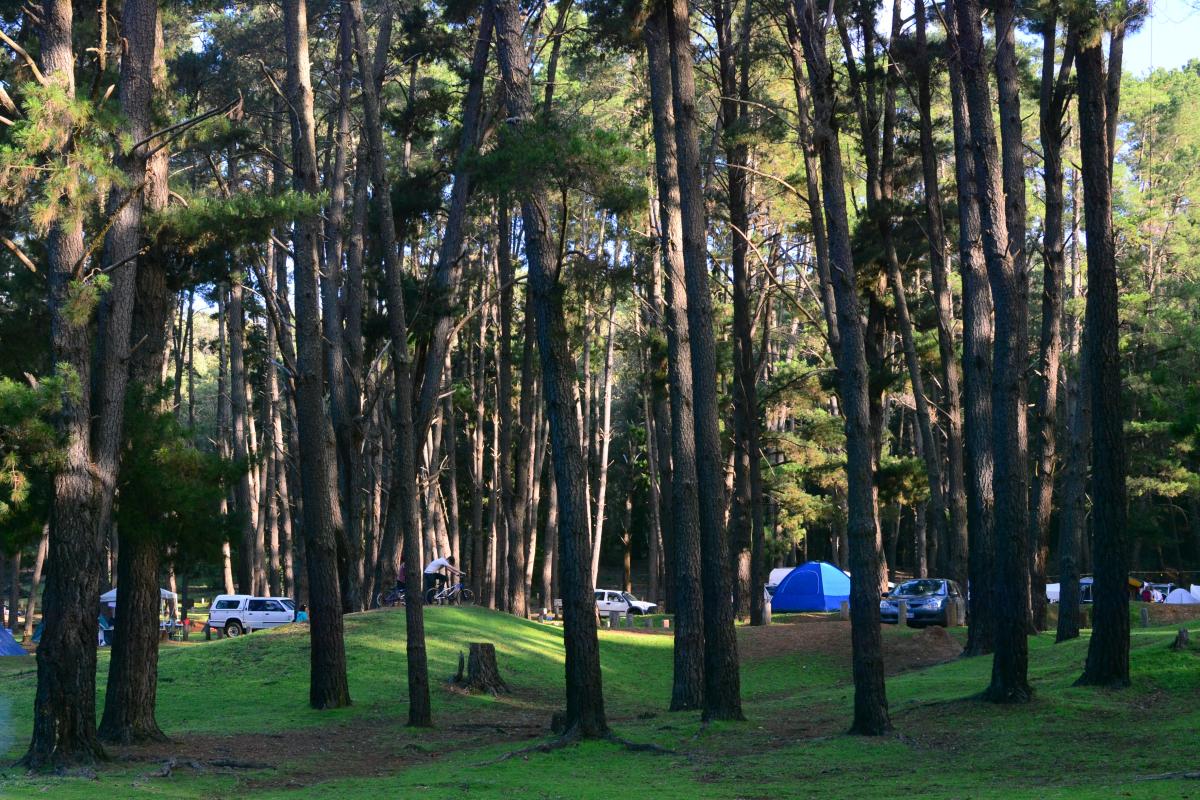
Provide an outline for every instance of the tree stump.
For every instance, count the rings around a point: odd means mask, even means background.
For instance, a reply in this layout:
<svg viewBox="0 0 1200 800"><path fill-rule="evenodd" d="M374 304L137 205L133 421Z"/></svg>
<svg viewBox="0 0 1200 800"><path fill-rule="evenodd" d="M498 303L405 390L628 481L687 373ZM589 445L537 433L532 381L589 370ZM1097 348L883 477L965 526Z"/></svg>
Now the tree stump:
<svg viewBox="0 0 1200 800"><path fill-rule="evenodd" d="M466 660L466 676L463 675L463 657L460 652L459 670L452 682L472 693L481 693L486 692L494 695L509 692L509 688L500 675L498 669L494 643L469 643L469 655Z"/></svg>
<svg viewBox="0 0 1200 800"><path fill-rule="evenodd" d="M1175 651L1184 651L1188 649L1190 638L1189 631L1185 627L1178 630L1177 635L1170 647Z"/></svg>

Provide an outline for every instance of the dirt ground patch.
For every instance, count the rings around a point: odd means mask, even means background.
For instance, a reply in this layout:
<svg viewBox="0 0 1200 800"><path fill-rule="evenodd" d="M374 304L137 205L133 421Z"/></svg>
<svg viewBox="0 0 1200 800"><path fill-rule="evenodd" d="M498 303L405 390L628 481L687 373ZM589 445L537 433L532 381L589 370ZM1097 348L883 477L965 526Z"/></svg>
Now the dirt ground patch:
<svg viewBox="0 0 1200 800"><path fill-rule="evenodd" d="M340 777L377 777L395 773L397 769L435 761L446 754L485 747L502 741L515 742L547 734L549 715L508 707L489 713L483 713L469 723L442 724L415 737L399 734L404 728L405 718L365 719L313 730L229 735L193 735L161 743L109 748L110 755L119 762L147 764L146 778L165 777L173 772L203 772L234 774L258 773L244 783L246 789L300 787Z"/></svg>
<svg viewBox="0 0 1200 800"><path fill-rule="evenodd" d="M1149 609L1149 616L1152 625L1166 624L1179 622L1200 620L1200 604L1175 604L1153 603L1144 605Z"/></svg>
<svg viewBox="0 0 1200 800"><path fill-rule="evenodd" d="M744 628L739 639L740 656L746 661L760 660L788 653L818 653L832 656L849 664L851 653L850 623L839 619L819 618L800 618L794 621L762 627ZM889 675L946 662L955 659L961 653L962 647L943 627L928 627L912 635L901 635L884 625L883 635L885 667Z"/></svg>

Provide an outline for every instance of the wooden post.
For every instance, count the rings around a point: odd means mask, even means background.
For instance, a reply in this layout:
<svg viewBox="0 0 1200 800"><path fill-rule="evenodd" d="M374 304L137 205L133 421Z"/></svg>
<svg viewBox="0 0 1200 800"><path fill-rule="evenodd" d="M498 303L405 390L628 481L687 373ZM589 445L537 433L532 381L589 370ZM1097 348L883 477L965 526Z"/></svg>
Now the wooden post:
<svg viewBox="0 0 1200 800"><path fill-rule="evenodd" d="M957 627L959 624L959 612L958 601L953 598L948 598L946 602L946 627L949 628Z"/></svg>
<svg viewBox="0 0 1200 800"><path fill-rule="evenodd" d="M907 614L908 608L908 603L904 600L900 600L898 603L898 626L907 626L908 624Z"/></svg>
<svg viewBox="0 0 1200 800"><path fill-rule="evenodd" d="M671 625L671 621L668 617L668 619L663 619L663 628L666 629L670 629Z"/></svg>
<svg viewBox="0 0 1200 800"><path fill-rule="evenodd" d="M1140 610L1141 623L1141 627L1146 628L1150 627L1150 617L1149 608L1143 605Z"/></svg>
<svg viewBox="0 0 1200 800"><path fill-rule="evenodd" d="M841 601L840 608L840 618L843 620L849 620L849 601Z"/></svg>
<svg viewBox="0 0 1200 800"><path fill-rule="evenodd" d="M615 629L619 627L620 623L621 612L617 611L609 611L609 629Z"/></svg>
<svg viewBox="0 0 1200 800"><path fill-rule="evenodd" d="M764 603L763 609L762 622L763 625L770 625L772 613L771 607L771 603L769 600Z"/></svg>

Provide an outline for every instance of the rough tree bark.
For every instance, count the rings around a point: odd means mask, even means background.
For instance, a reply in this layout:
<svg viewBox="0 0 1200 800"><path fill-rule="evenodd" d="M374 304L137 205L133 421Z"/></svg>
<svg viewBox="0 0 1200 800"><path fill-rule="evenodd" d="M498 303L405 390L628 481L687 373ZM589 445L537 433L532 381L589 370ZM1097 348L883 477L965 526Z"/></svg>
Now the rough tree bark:
<svg viewBox="0 0 1200 800"><path fill-rule="evenodd" d="M669 45L670 12L664 3L647 21L642 34L647 48L660 217L661 252L666 285L665 325L668 344L668 374L671 423L671 523L669 556L675 619L673 687L670 710L699 709L704 699L704 638L700 584L699 527L691 363L687 356L690 346L684 271L677 156L671 88L672 82Z"/></svg>
<svg viewBox="0 0 1200 800"><path fill-rule="evenodd" d="M562 302L562 287L549 269L547 208L544 189L535 182L524 189L521 205L529 276L529 290L532 294L558 496L559 558L564 610L564 641L566 652L566 732L586 738L605 736L608 730L604 709L593 588L589 579L587 518L583 488L583 459L575 407L575 364L569 351ZM496 33L497 55L508 106L508 125L518 133L533 121L534 112L529 82L530 68L522 36L522 27L516 0L490 0Z"/></svg>
<svg viewBox="0 0 1200 800"><path fill-rule="evenodd" d="M834 112L835 94L833 71L825 48L827 20L813 0L797 0L797 21L808 70L813 106L813 141L819 155L822 177L823 201L830 248L830 261L841 346L837 365L841 405L845 420L847 451L849 565L851 573L851 625L853 673L855 688L854 715L851 733L880 736L891 728L886 696L879 612L881 573L867 385L868 380L862 320L848 223L844 177L837 123Z"/></svg>
<svg viewBox="0 0 1200 800"><path fill-rule="evenodd" d="M1129 659L1130 636L1128 578L1130 565L1121 402L1122 384L1119 345L1118 285L1112 219L1111 148L1109 144L1109 116L1117 111L1107 107L1102 35L1098 27L1077 19L1079 42L1077 64L1082 172L1086 236L1088 288L1085 317L1085 365L1091 390L1092 470L1092 528L1095 568L1093 627L1086 664L1077 684L1122 687L1130 684Z"/></svg>
<svg viewBox="0 0 1200 800"><path fill-rule="evenodd" d="M739 662L731 598L732 578L724 513L724 463L720 445L715 342L707 252L706 216L699 150L697 112L688 0L672 0L669 30L684 266L692 368L696 450L696 470L699 511L705 654L703 719L742 719Z"/></svg>
<svg viewBox="0 0 1200 800"><path fill-rule="evenodd" d="M961 375L955 341L953 300L949 280L950 268L938 172L938 159L933 137L931 74L927 46L925 4L922 0L916 12L916 47L912 66L916 81L925 214L930 250L930 266L937 318L939 351L942 385L942 409L946 438L945 450L948 494L945 503L949 512L948 542L938 544L938 562L933 567L965 587L968 576L968 532L966 491L964 481L964 454Z"/></svg>
<svg viewBox="0 0 1200 800"><path fill-rule="evenodd" d="M992 602L994 514L991 388L992 365L993 309L982 245L981 221L970 132L971 120L959 57L951 57L950 74L959 220L960 269L964 286L963 311L964 417L968 544L969 630L964 656L989 654L993 648L995 616ZM958 31L956 17L951 3L944 18L951 49L957 51Z"/></svg>
<svg viewBox="0 0 1200 800"><path fill-rule="evenodd" d="M1028 492L1026 453L1025 374L1028 341L1027 320L1027 287L1011 252L1004 206L1004 190L993 122L991 94L984 51L979 0L958 0L955 8L958 25L958 51L968 108L984 253L995 312L992 394L995 518L995 645L991 683L984 696L995 702L1016 703L1028 701L1033 693L1027 682L1028 657L1027 626L1028 590L1027 556Z"/></svg>
<svg viewBox="0 0 1200 800"><path fill-rule="evenodd" d="M100 738L117 744L166 739L156 720L159 605L159 568L163 543L156 531L125 529L118 557L117 617L126 622L117 627L112 650L103 715L99 728ZM139 412L152 414L160 410L152 401L162 384L168 341L167 332L174 299L166 279L166 267L162 253L153 250L137 260L136 301L129 337L133 350L129 368L129 382L140 402ZM132 125L146 132L131 135L138 142L149 132L152 93L164 89L166 67L163 59L161 25L154 0L131 0L122 9L122 34L126 43L122 60L122 106ZM168 154L162 149L147 160L145 153L135 154L129 166L130 176L144 182L144 210L155 212L166 206L168 194ZM121 258L135 255L141 243L141 214L121 233ZM126 61L129 69L129 94L125 95Z"/></svg>
<svg viewBox="0 0 1200 800"><path fill-rule="evenodd" d="M1038 371L1040 378L1038 397L1033 416L1034 423L1029 535L1032 621L1035 631L1045 630L1047 604L1045 591L1050 519L1052 511L1055 469L1057 461L1057 430L1063 314L1062 292L1065 260L1063 221L1064 209L1062 149L1066 133L1065 120L1070 93L1069 80L1074 53L1074 36L1068 36L1056 77L1058 7L1054 4L1044 22L1041 86L1039 95L1040 141L1042 150L1045 199L1045 217L1043 227L1043 292Z"/></svg>
<svg viewBox="0 0 1200 800"><path fill-rule="evenodd" d="M387 279L388 322L391 339L395 397L393 468L388 526L391 531L403 530L404 550L414 572L420 561L419 520L415 460L418 439L414 436L411 364L402 280L383 142L378 94L367 54L366 28L359 0L349 0L354 30L355 50L360 73L373 188L380 210L380 229ZM424 727L432 725L421 593L414 593L406 603L406 630L409 697L409 726ZM388 565L394 575L396 565Z"/></svg>
<svg viewBox="0 0 1200 800"><path fill-rule="evenodd" d="M345 612L363 610L365 606L361 503L363 480L361 449L361 430L357 421L357 394L352 398L349 388L357 384L346 372L346 342L340 298L341 275L345 244L346 171L350 145L350 109L353 75L353 38L348 8L342 6L339 23L339 83L333 163L328 183L330 194L321 251L324 263L319 282L323 309L322 324L329 405L335 439L336 472L344 527L338 543L342 605Z"/></svg>
<svg viewBox="0 0 1200 800"><path fill-rule="evenodd" d="M348 686L337 557L338 530L342 527L340 505L335 501L336 481L330 443L332 437L323 404L322 351L318 289L318 253L321 222L319 213L295 218L293 236L295 303L296 373L295 377L296 423L299 452L311 626L310 671L310 706L319 709L345 707L351 702ZM284 21L287 58L287 90L291 116L293 152L293 184L298 191L315 196L319 187L309 61L306 0L284 0Z"/></svg>
<svg viewBox="0 0 1200 800"><path fill-rule="evenodd" d="M733 3L729 0L716 0L714 19L717 32L721 88L720 122L725 140L727 171L727 196L731 233L731 259L733 282L734 375L733 379L734 487L730 525L736 573L734 588L736 612L750 615L753 624L762 624L763 610L762 584L763 566L754 561L755 546L762 553L762 487L759 438L759 414L757 392L758 363L754 351L750 276L747 262L750 232L750 152L742 128L748 121L751 2L745 4L737 42L733 35Z"/></svg>
<svg viewBox="0 0 1200 800"><path fill-rule="evenodd" d="M88 321L73 319L68 312L73 283L79 279L74 266L85 256L81 219L62 215L51 227L47 242L52 361L68 385L55 426L63 441L61 470L54 476L48 549L48 576L43 602L44 631L37 653L38 676L31 743L21 764L39 770L75 763L90 763L105 755L95 734L95 682L98 621L94 609L99 590L103 540L98 527L98 493L89 446L90 432L91 336ZM74 99L73 9L70 0L44 0L39 8L40 70L68 99ZM70 152L72 127L64 115L57 128L61 133L52 146L56 152Z"/></svg>

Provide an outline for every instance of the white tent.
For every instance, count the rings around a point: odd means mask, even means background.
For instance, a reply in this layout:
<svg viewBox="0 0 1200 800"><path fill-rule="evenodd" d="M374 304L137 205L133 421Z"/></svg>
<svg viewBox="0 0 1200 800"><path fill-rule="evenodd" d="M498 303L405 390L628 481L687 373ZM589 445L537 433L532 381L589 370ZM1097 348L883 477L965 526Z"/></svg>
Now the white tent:
<svg viewBox="0 0 1200 800"><path fill-rule="evenodd" d="M113 588L99 597L101 602L111 604L116 602L117 589ZM179 595L164 588L160 588L160 599L164 601L177 600Z"/></svg>
<svg viewBox="0 0 1200 800"><path fill-rule="evenodd" d="M768 603L770 602L775 589L785 577L793 571L796 567L784 567L780 568L773 568L769 574L767 583L764 587L764 601Z"/></svg>
<svg viewBox="0 0 1200 800"><path fill-rule="evenodd" d="M1182 588L1178 588L1169 593L1164 602L1168 604L1200 604L1200 599L1187 590Z"/></svg>

